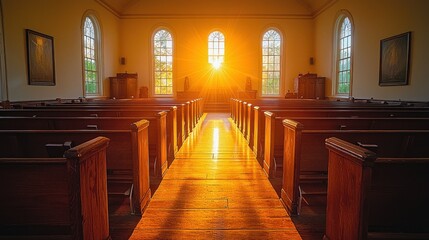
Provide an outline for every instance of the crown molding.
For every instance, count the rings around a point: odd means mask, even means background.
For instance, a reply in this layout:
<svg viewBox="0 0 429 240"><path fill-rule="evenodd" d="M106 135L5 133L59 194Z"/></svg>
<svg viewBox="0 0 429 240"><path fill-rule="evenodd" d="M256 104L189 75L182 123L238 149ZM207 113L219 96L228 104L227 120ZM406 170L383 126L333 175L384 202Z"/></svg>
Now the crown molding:
<svg viewBox="0 0 429 240"><path fill-rule="evenodd" d="M312 15L301 14L280 14L282 15L276 14L241 14L237 15L233 14L160 14L124 14L119 17L122 19L217 19L221 18L226 19L309 19L313 18Z"/></svg>
<svg viewBox="0 0 429 240"><path fill-rule="evenodd" d="M112 8L112 7L102 0L94 0L103 7L110 12L115 16L119 18L121 18L121 14Z"/></svg>
<svg viewBox="0 0 429 240"><path fill-rule="evenodd" d="M332 0L330 1L329 1L324 5L317 10L313 12L313 18L315 18L324 12L340 0Z"/></svg>
<svg viewBox="0 0 429 240"><path fill-rule="evenodd" d="M327 2L322 6L318 9L314 11L310 14L122 14L116 10L111 6L102 0L94 0L99 4L115 16L121 19L213 19L217 18L238 19L311 19L315 18L322 13L328 9L337 2L340 0L332 0Z"/></svg>

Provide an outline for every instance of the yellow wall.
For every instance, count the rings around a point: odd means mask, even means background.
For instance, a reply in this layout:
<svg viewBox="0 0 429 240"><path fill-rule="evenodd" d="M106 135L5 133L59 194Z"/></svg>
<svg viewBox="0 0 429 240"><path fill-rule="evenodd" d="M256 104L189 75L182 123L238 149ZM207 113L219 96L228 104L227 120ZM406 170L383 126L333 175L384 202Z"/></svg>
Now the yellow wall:
<svg viewBox="0 0 429 240"><path fill-rule="evenodd" d="M271 26L281 31L284 40L283 51L283 80L285 84L281 90L293 90L293 79L298 73L307 72L312 70L308 60L313 51L313 19L264 19L242 18L238 17L222 19L214 18L195 19L191 17L186 18L150 19L124 19L121 23L121 55L127 59L126 65L120 67L121 71L137 72L139 76L139 86L149 86L152 75L151 39L154 32L161 27L165 27L172 32L174 43L174 70L175 90L183 91L185 77L189 77L191 90L202 91L212 79L220 78L219 82L226 88L232 87L238 90L244 90L246 77L251 77L253 89L259 89L261 74L261 41L263 33ZM208 35L215 30L221 31L225 37L225 62L220 71L215 73L208 63Z"/></svg>
<svg viewBox="0 0 429 240"><path fill-rule="evenodd" d="M40 0L36 1L30 0L2 0L4 26L5 46L9 100L14 101L65 98L75 98L83 96L81 48L81 25L83 14L89 9L95 10L101 24L103 39L102 45L104 50L103 54L104 68L102 77L106 83L104 87L108 88L106 78L116 73L117 66L119 65L118 54L119 38L118 40L119 19L98 4L91 0L58 1L54 0ZM29 29L54 37L54 43L56 86L42 86L28 85L27 74L25 29Z"/></svg>
<svg viewBox="0 0 429 240"><path fill-rule="evenodd" d="M348 10L352 15L354 22L354 52L352 96L356 98L371 98L380 99L429 101L429 82L427 77L429 49L429 1L423 0L411 0L407 1L399 0L339 0L336 4L318 16L315 20L315 55L317 60L316 71L321 75L327 76L329 80L327 91L328 96L332 94L331 82L332 76L332 50L334 22L338 12L342 9ZM380 40L409 31L412 31L411 42L411 56L410 63L409 84L405 86L379 86Z"/></svg>
<svg viewBox="0 0 429 240"><path fill-rule="evenodd" d="M177 0L150 1L142 0L138 0L136 1L124 1L128 3L118 7L121 11L122 15L131 17L142 16L151 16L155 17L176 15L183 16L202 16L216 15L221 16L229 15L233 16L260 15L258 16L270 17L278 15L303 16L308 16L312 11L311 7L306 4L306 1L288 0L218 0L214 1L188 0L183 1ZM325 3L332 0L317 0Z"/></svg>
<svg viewBox="0 0 429 240"><path fill-rule="evenodd" d="M189 1L181 7L164 9L159 2L130 1L134 5L125 10L121 19L94 0L57 1L53 0L2 0L8 93L10 101L64 98L75 98L83 95L81 50L81 23L83 14L89 9L94 10L98 15L102 30L104 95L109 95L108 77L113 76L118 72L137 72L139 76L139 86L149 86L152 76L151 41L152 35L157 28L165 27L172 32L174 39L174 78L176 91L183 90L184 78L189 77L192 90L202 91L212 79L219 78L221 83L239 90L244 89L246 78L251 77L253 89L260 89L261 67L261 39L263 32L272 26L280 30L284 39L283 60L282 93L293 89L293 79L300 73L315 72L328 78L326 93L331 96L333 30L336 14L342 9L346 9L352 14L355 28L354 46L353 83L352 96L359 98L366 98L416 100L428 100L429 82L426 75L429 37L429 14L429 1L423 0L339 0L314 18L309 18L309 11L302 3L292 0L280 1L270 0L270 4L262 5L260 1L239 1L235 2L224 0L206 6L200 1ZM378 82L379 48L380 40L407 31L412 31L410 76L409 85L403 86L379 87ZM26 60L25 29L31 29L54 37L55 47L56 86L38 86L28 85ZM212 30L221 30L226 36L226 62L220 73L213 73L207 63L207 37ZM120 65L120 57L126 57L126 65ZM315 65L309 65L309 57L314 57ZM188 4L199 6L199 10L191 8ZM271 2L274 7L269 9ZM225 5L225 9L218 7Z"/></svg>

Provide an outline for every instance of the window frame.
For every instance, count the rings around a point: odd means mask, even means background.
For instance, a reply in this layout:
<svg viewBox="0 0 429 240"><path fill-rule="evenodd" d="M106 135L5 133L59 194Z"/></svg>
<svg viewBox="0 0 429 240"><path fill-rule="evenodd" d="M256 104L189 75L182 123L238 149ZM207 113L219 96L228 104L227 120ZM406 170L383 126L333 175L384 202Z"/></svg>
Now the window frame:
<svg viewBox="0 0 429 240"><path fill-rule="evenodd" d="M284 68L283 64L284 60L284 56L283 52L284 46L284 38L281 30L277 28L273 27L269 27L262 33L260 43L261 51L260 49L261 58L260 62L260 66L261 72L260 70L261 81L259 82L260 90L260 96L263 97L269 98L270 97L281 97L284 92L283 90L284 86L283 76L284 74ZM265 42L264 36L270 31L274 31L278 34L280 42L280 46L279 55L265 55L269 57L272 56L277 56L280 58L279 61L278 71L275 71L279 73L278 80L279 78L278 87L278 93L273 94L269 94L263 93L264 83L263 85L264 77L263 79L264 71L264 46L264 40Z"/></svg>
<svg viewBox="0 0 429 240"><path fill-rule="evenodd" d="M81 50L82 56L82 72L83 96L88 97L96 97L104 95L103 90L103 84L101 75L103 71L102 70L103 63L102 62L102 47L101 40L102 36L101 31L101 27L95 12L89 10L83 15L81 27L81 31L82 51ZM85 58L86 60L85 53L86 49L85 40L86 35L85 34L85 23L87 19L91 20L94 30L94 56L96 67L96 72L95 70L96 75L97 91L94 93L88 93L86 87L86 73Z"/></svg>
<svg viewBox="0 0 429 240"><path fill-rule="evenodd" d="M5 48L4 33L3 12L3 8L1 3L0 5L0 101L3 101L8 100L8 96L6 74L6 67Z"/></svg>
<svg viewBox="0 0 429 240"><path fill-rule="evenodd" d="M152 72L151 83L151 92L152 96L159 97L170 97L174 96L175 90L175 83L174 79L175 75L175 46L174 35L172 31L168 28L166 27L159 27L155 29L154 30L151 39L151 52L150 56L151 56L152 67L151 74ZM164 94L156 93L155 88L156 90L156 81L155 77L156 77L155 50L155 38L156 34L161 31L165 31L169 33L171 37L171 43L172 41L171 48L171 59L172 57L171 64L171 79L172 83L171 89L172 93Z"/></svg>
<svg viewBox="0 0 429 240"><path fill-rule="evenodd" d="M212 65L216 62L214 59L220 60L218 59L221 58L221 61L217 61L221 65L226 62L225 61L226 43L225 38L226 40L225 35L222 31L218 30L213 30L208 34L207 41L207 49L208 59L207 59L209 64ZM219 33L222 37L222 39L215 41L212 37L215 33ZM214 54L215 50L217 51L217 54ZM223 45L223 49L221 46L219 45ZM212 49L213 53L210 53ZM217 47L214 46L218 45L217 46ZM212 45L213 47L210 46ZM213 60L211 59L214 58Z"/></svg>
<svg viewBox="0 0 429 240"><path fill-rule="evenodd" d="M354 41L354 26L353 19L350 13L346 10L341 10L337 15L334 27L333 55L333 70L332 74L333 78L332 85L332 94L337 97L343 98L347 98L352 96L353 77L353 73ZM344 21L347 17L350 23L351 32L350 37L350 52L349 63L350 67L348 71L349 71L349 89L348 93L339 93L340 69L340 61L345 59L340 57L341 51L341 34Z"/></svg>

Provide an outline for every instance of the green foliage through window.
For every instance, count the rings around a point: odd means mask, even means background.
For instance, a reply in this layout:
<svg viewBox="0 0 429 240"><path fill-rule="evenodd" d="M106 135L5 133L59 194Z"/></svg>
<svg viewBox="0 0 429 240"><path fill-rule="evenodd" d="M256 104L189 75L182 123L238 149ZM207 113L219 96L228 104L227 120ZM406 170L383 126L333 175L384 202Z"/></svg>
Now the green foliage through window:
<svg viewBox="0 0 429 240"><path fill-rule="evenodd" d="M173 42L171 34L165 30L160 30L155 33L153 41L154 51L154 90L155 94L160 95L169 95L173 94Z"/></svg>
<svg viewBox="0 0 429 240"><path fill-rule="evenodd" d="M262 46L262 95L276 95L280 94L281 57L281 36L277 31L273 30L269 30L263 35Z"/></svg>
<svg viewBox="0 0 429 240"><path fill-rule="evenodd" d="M88 94L99 94L99 83L97 63L97 59L98 59L96 54L97 50L96 37L95 29L93 21L90 17L86 17L84 25L83 33L83 40L84 48L83 46L84 66L84 71L85 93Z"/></svg>
<svg viewBox="0 0 429 240"><path fill-rule="evenodd" d="M338 44L337 71L337 89L336 87L337 94L350 94L351 70L351 65L352 29L351 23L348 17L344 17L341 22L339 32Z"/></svg>

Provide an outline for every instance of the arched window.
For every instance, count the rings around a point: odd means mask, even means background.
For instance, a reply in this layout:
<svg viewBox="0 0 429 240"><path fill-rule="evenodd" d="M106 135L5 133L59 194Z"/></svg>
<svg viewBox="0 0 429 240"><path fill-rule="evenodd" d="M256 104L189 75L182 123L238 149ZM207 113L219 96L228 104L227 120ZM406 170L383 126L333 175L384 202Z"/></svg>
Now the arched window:
<svg viewBox="0 0 429 240"><path fill-rule="evenodd" d="M336 33L336 43L335 54L336 58L335 67L336 71L335 78L336 76L335 87L335 95L342 95L351 96L352 70L352 61L353 57L352 50L352 39L353 28L352 24L351 19L346 13L342 13L337 20Z"/></svg>
<svg viewBox="0 0 429 240"><path fill-rule="evenodd" d="M0 101L3 101L8 99L6 88L7 87L6 82L6 66L5 61L6 63L5 56L5 48L4 37L3 10L1 4L0 5Z"/></svg>
<svg viewBox="0 0 429 240"><path fill-rule="evenodd" d="M84 18L83 27L83 67L84 88L84 92L85 96L90 95L102 95L101 90L100 63L100 48L100 29L96 19L93 15L89 15Z"/></svg>
<svg viewBox="0 0 429 240"><path fill-rule="evenodd" d="M221 32L217 31L213 31L215 32L210 33L208 39L208 62L216 69L220 67L224 61L225 45L225 40L224 36Z"/></svg>
<svg viewBox="0 0 429 240"><path fill-rule="evenodd" d="M154 67L154 91L155 95L173 95L173 40L170 32L164 29L162 29L157 31L154 35L153 39Z"/></svg>
<svg viewBox="0 0 429 240"><path fill-rule="evenodd" d="M271 95L280 95L281 64L281 50L282 42L281 35L275 29L270 29L264 33L262 41L262 95L268 96Z"/></svg>

